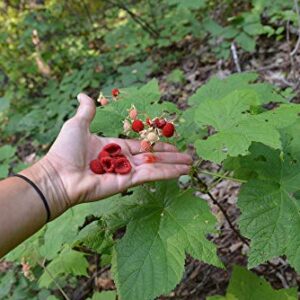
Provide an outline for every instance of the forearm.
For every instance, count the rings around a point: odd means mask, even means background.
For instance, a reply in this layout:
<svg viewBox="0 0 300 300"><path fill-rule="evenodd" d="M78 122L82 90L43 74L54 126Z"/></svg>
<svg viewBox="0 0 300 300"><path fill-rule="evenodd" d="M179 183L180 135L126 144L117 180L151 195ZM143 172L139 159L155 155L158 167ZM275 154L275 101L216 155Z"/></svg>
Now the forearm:
<svg viewBox="0 0 300 300"><path fill-rule="evenodd" d="M0 182L0 257L1 257L37 231L46 223L47 213L45 207L41 198L32 186L21 178L17 177L11 177ZM31 167L19 173L28 178L37 185L47 200L50 210L52 220L64 212L67 208L64 190L59 177L51 166L47 159L43 159Z"/></svg>

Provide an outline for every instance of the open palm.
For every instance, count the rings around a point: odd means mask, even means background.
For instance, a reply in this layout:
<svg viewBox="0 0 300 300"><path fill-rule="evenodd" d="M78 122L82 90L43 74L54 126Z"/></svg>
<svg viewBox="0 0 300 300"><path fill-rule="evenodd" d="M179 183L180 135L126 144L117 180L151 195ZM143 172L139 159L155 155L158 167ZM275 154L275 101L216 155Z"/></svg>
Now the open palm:
<svg viewBox="0 0 300 300"><path fill-rule="evenodd" d="M80 105L75 116L65 123L57 139L51 148L46 158L59 175L67 195L68 206L72 206L79 203L92 201L104 198L123 191L130 187L150 181L175 178L188 173L192 161L190 155L179 153L175 146L165 143L157 143L154 147L154 153L157 162L151 163L144 162L146 154L140 152L140 142L135 140L112 138L103 138L90 133L89 129L90 123L94 117L96 109L93 100L84 94L80 94L78 97ZM119 144L122 148L123 154L127 156L133 168L129 174L123 175L108 173L100 175L94 174L89 167L89 162L97 157L100 150L107 144L113 142Z"/></svg>

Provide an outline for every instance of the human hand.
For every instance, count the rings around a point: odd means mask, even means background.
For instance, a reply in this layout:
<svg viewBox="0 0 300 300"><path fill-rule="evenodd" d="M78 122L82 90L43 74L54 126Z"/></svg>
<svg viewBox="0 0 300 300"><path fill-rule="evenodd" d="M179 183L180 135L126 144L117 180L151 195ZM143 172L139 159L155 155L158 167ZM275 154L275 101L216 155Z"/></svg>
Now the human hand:
<svg viewBox="0 0 300 300"><path fill-rule="evenodd" d="M50 208L54 217L60 214L69 207L73 206L77 204L102 199L125 190L136 185L151 181L176 178L189 172L192 161L191 157L187 154L179 153L175 146L167 143L157 143L154 147L154 153L156 157L156 162L152 163L145 162L145 153L140 153L140 141L130 139L104 138L90 133L89 126L95 115L96 109L93 100L84 94L80 94L78 97L80 104L76 115L65 123L53 145L46 156L38 162L36 168L31 171L31 177L40 172L45 172L49 180L48 187L50 202ZM89 167L89 162L97 157L100 150L108 143L118 143L122 148L123 155L126 155L132 166L132 171L128 174L124 175L109 173L98 175L93 173Z"/></svg>

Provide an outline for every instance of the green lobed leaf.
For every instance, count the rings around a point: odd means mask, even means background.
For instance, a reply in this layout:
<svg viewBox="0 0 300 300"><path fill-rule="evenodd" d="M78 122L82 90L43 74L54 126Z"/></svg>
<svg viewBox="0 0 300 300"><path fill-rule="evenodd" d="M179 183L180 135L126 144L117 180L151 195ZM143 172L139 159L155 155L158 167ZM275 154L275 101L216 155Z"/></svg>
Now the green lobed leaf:
<svg viewBox="0 0 300 300"><path fill-rule="evenodd" d="M82 204L78 206L72 208L67 211L61 216L48 224L47 224L45 233L44 238L44 244L38 249L41 255L48 259L53 259L57 254L60 250L64 244L68 244L73 243L76 239L79 231L78 229L83 223L87 215L93 215L100 216L103 214L111 207L111 200L114 199L113 197L108 199L92 203Z"/></svg>
<svg viewBox="0 0 300 300"><path fill-rule="evenodd" d="M102 222L98 221L100 222L93 222L88 225L82 229L76 237L74 244L74 245L79 244L83 244L89 248L99 253L105 254L104 253L104 252L107 248L111 248L113 244L113 240L112 235L107 232L107 230Z"/></svg>
<svg viewBox="0 0 300 300"><path fill-rule="evenodd" d="M0 114L5 111L9 109L10 105L10 100L5 98L6 97L0 97Z"/></svg>
<svg viewBox="0 0 300 300"><path fill-rule="evenodd" d="M229 285L225 296L216 296L208 297L208 300L256 300L261 299L284 300L297 300L297 289L295 288L275 290L271 286L264 278L261 278L246 269L239 266L234 266Z"/></svg>
<svg viewBox="0 0 300 300"><path fill-rule="evenodd" d="M7 270L5 274L1 274L0 281L0 298L3 299L9 294L15 283L16 279L14 275L14 271L12 270Z"/></svg>
<svg viewBox="0 0 300 300"><path fill-rule="evenodd" d="M9 168L10 168L9 164L2 164L4 165L0 165L0 179L5 178L8 176L9 172Z"/></svg>
<svg viewBox="0 0 300 300"><path fill-rule="evenodd" d="M9 145L5 145L1 147L0 148L0 161L6 161L13 157L16 151L16 148Z"/></svg>
<svg viewBox="0 0 300 300"><path fill-rule="evenodd" d="M169 292L178 282L181 278L184 269L185 251L198 259L217 266L221 266L215 251L214 245L205 238L207 234L214 231L214 219L209 211L207 204L202 200L193 196L192 191L180 191L175 181L155 184L155 191L151 191L141 187L131 196L139 206L135 210L131 210L131 218L128 223L125 235L117 244L113 255L112 268L116 285L120 296L123 300L132 299L152 299L161 294Z"/></svg>
<svg viewBox="0 0 300 300"><path fill-rule="evenodd" d="M252 142L260 142L275 148L281 148L281 143L278 129L288 126L299 119L300 106L293 104L282 104L279 108L256 115L250 114L251 106L257 105L260 101L254 91L246 90L242 90L233 92L226 97L218 101L219 105L215 105L215 101L211 101L201 102L198 106L195 113L195 120L198 125L202 126L211 125L218 132L204 140L197 140L195 144L198 154L204 158L219 163L229 156L233 156L244 155L248 153L248 149Z"/></svg>
<svg viewBox="0 0 300 300"><path fill-rule="evenodd" d="M60 254L56 257L47 265L45 270L39 279L39 286L48 288L51 283L59 276L64 275L82 275L87 276L88 261L86 259L83 253L75 251L68 247L65 247Z"/></svg>
<svg viewBox="0 0 300 300"><path fill-rule="evenodd" d="M184 1L178 0L168 0L168 3L172 5L172 4L176 4L182 7L192 9L197 9L205 7L206 3L206 0L188 0Z"/></svg>
<svg viewBox="0 0 300 300"><path fill-rule="evenodd" d="M251 179L241 188L238 205L241 210L241 216L239 222L242 234L251 239L251 249L249 257L249 262L250 268L280 255L286 255L291 265L299 272L300 270L300 239L297 233L300 225L300 206L298 198L300 175L300 149L298 141L291 140L285 142L284 147L284 154L260 144L253 145L250 149L251 153L249 156L239 159L239 167L235 175L242 175ZM300 125L296 124L293 128L299 130Z"/></svg>
<svg viewBox="0 0 300 300"><path fill-rule="evenodd" d="M213 101L206 101L198 105L195 114L195 120L200 126L204 127L210 125L218 132L203 140L197 140L195 143L197 153L205 159L220 163L229 156L234 157L240 155L246 155L252 142L260 142L275 149L281 149L281 144L280 135L278 130L291 124L299 119L300 106L293 104L282 104L279 108L255 115L250 114L251 106L256 106L259 101L254 91L248 90L234 91L226 97L218 101L218 105Z"/></svg>
<svg viewBox="0 0 300 300"><path fill-rule="evenodd" d="M176 128L176 132L178 136L176 140L176 147L181 150L185 150L188 144L193 144L196 139L197 141L197 138L202 138L206 136L207 134L207 130L202 128L201 127L201 126L194 121L194 117L195 111L192 109L188 109L183 112L178 120L178 125Z"/></svg>
<svg viewBox="0 0 300 300"><path fill-rule="evenodd" d="M183 83L185 79L183 71L181 69L177 68L178 69L174 69L167 77L166 80L171 83Z"/></svg>
<svg viewBox="0 0 300 300"><path fill-rule="evenodd" d="M211 78L208 83L199 88L193 96L188 101L190 105L196 105L203 102L210 100L214 101L220 100L227 96L232 92L241 90L250 89L255 92L257 98L261 104L271 102L269 101L278 102L286 102L285 98L279 94L274 91L274 87L270 84L266 83L252 83L258 78L258 74L251 72L243 72L245 73L234 74L227 77L223 79L216 77Z"/></svg>
<svg viewBox="0 0 300 300"><path fill-rule="evenodd" d="M98 292L94 293L92 298L88 298L88 299L95 300L115 300L117 295L115 291L101 291L103 292Z"/></svg>

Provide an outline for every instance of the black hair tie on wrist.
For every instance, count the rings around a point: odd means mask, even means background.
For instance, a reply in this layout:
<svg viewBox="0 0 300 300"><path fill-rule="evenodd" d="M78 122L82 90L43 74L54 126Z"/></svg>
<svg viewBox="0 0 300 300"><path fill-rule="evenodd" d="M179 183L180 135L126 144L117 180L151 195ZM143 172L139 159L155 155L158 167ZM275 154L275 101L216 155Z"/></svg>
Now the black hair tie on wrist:
<svg viewBox="0 0 300 300"><path fill-rule="evenodd" d="M48 223L50 220L51 215L49 206L47 201L44 195L34 182L33 182L28 178L23 175L19 174L14 174L13 176L21 178L31 185L33 187L40 197L45 207L47 213L47 217L46 222Z"/></svg>

